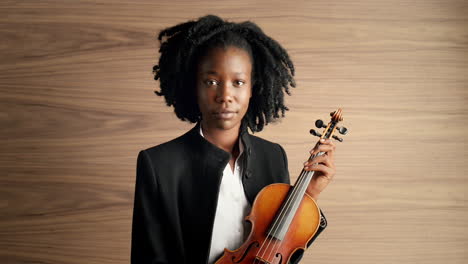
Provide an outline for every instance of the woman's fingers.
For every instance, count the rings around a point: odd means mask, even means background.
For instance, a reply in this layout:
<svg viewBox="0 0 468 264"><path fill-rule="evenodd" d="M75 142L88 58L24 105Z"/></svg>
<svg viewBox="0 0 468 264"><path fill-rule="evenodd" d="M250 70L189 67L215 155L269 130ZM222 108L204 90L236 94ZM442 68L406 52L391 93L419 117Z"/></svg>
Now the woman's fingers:
<svg viewBox="0 0 468 264"><path fill-rule="evenodd" d="M333 178L335 173L335 169L324 165L319 163L320 164L314 164L303 169L309 171L314 171L318 173L319 174L314 174L314 178L319 177L325 177L332 181Z"/></svg>
<svg viewBox="0 0 468 264"><path fill-rule="evenodd" d="M304 162L304 170L309 171L315 171L319 173L315 174L314 173L314 177L320 177L324 176L330 180L334 177L335 173L334 154L336 146L332 140L328 139L321 139L319 143L310 151L310 154L315 157L308 161ZM314 156L319 152L323 152L325 153L319 156Z"/></svg>
<svg viewBox="0 0 468 264"><path fill-rule="evenodd" d="M310 166L314 164L315 163L320 163L325 165L329 167L334 167L334 163L333 159L331 159L329 155L325 154L322 155L314 157L312 160L304 162L304 166Z"/></svg>
<svg viewBox="0 0 468 264"><path fill-rule="evenodd" d="M328 156L330 156L333 158L336 147L335 143L331 140L329 139L325 139L327 140L320 141L320 145L318 142L317 144L310 152L311 155L314 155L318 153L319 152L326 152Z"/></svg>

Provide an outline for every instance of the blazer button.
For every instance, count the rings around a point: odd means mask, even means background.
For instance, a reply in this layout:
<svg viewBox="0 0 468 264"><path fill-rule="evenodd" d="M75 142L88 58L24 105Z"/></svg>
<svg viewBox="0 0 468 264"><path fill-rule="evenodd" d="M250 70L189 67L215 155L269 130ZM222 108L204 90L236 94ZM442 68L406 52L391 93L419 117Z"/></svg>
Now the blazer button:
<svg viewBox="0 0 468 264"><path fill-rule="evenodd" d="M252 174L250 170L247 170L245 174L245 176L248 180L252 175Z"/></svg>

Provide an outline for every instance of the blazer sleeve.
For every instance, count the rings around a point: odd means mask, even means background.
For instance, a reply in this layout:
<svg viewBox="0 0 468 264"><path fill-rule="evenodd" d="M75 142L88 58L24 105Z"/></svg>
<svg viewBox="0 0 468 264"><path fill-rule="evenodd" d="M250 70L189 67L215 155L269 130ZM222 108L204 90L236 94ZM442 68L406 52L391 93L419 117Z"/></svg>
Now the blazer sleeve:
<svg viewBox="0 0 468 264"><path fill-rule="evenodd" d="M319 208L321 216L320 219L320 224L317 231L307 244L307 249L311 244L326 227L327 225L327 221L321 209ZM285 183L291 184L290 183L290 181L288 169L288 163L287 156L282 146L278 144L279 147L282 153L284 165L284 167L286 171L287 172L282 174L287 175L286 178L288 179L283 179ZM297 264L302 258L304 252L299 250L292 256L292 257L290 261L291 264Z"/></svg>
<svg viewBox="0 0 468 264"><path fill-rule="evenodd" d="M168 263L166 255L167 251L164 247L168 244L165 243L164 224L161 216L157 190L158 190L156 176L147 153L143 150L139 152L137 160L136 177L132 225L131 246L131 264L159 264Z"/></svg>

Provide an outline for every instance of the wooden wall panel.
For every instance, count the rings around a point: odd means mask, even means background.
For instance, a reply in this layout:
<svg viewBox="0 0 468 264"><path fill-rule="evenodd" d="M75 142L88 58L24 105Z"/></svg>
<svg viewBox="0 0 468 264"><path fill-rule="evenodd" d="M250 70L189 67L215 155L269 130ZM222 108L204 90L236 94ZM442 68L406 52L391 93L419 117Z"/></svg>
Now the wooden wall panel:
<svg viewBox="0 0 468 264"><path fill-rule="evenodd" d="M316 140L307 133L317 118L326 119L329 112L341 106L344 110L344 124L350 131L338 148L336 159L338 170L335 180L320 197L319 202L329 221L329 226L306 254L302 263L382 263L446 263L459 264L468 262L468 219L467 142L464 132L468 127L468 3L462 0L406 1L206 1L1 1L0 6L0 144L0 263L129 263L136 158L139 150L167 141L187 131L193 125L180 122L161 99L152 94L159 84L153 81L151 70L157 59L156 33L163 28L211 13L239 22L250 19L258 24L290 52L297 70L297 87L287 101L290 110L282 121L268 126L259 136L282 144L287 151L292 179L296 179L309 148Z"/></svg>

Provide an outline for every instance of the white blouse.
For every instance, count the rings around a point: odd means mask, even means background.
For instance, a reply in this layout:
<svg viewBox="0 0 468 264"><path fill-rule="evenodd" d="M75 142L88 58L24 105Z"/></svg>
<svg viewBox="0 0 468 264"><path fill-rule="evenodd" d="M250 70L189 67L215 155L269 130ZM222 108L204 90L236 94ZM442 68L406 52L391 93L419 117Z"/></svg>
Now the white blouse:
<svg viewBox="0 0 468 264"><path fill-rule="evenodd" d="M244 219L250 211L251 207L245 194L242 182L242 163L239 159L243 153L244 147L242 141L239 136L239 147L240 153L235 162L234 171L231 168L229 161L224 170L218 196L218 200L214 222L208 263L213 263L222 256L225 247L231 250L239 248L242 244L247 236L246 224ZM200 133L204 138L202 130L200 125Z"/></svg>

